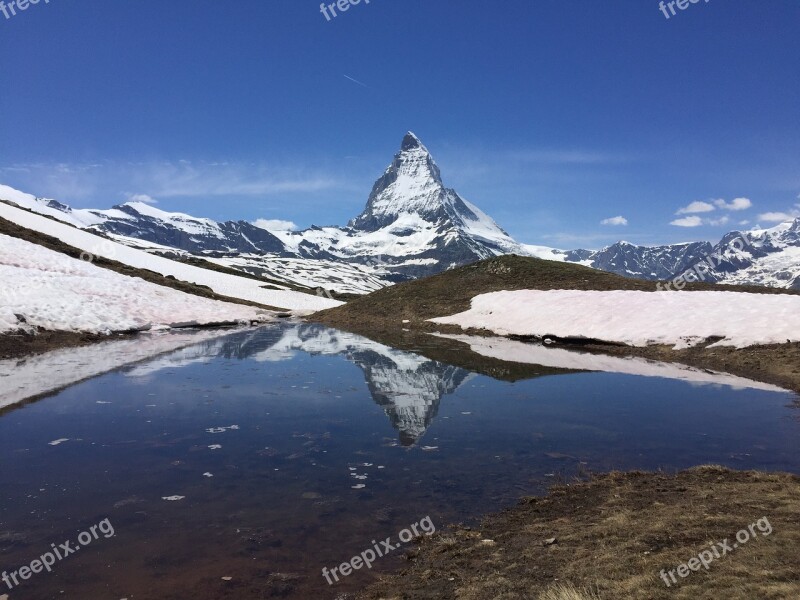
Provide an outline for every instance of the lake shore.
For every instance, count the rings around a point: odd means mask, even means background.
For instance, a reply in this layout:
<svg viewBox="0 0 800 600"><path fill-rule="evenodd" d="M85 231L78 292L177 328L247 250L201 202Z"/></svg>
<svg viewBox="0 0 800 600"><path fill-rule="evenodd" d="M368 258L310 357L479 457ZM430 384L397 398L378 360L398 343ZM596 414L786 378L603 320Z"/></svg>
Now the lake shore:
<svg viewBox="0 0 800 600"><path fill-rule="evenodd" d="M53 331L41 330L35 336L22 331L0 335L0 359L21 358L59 349L76 348L108 340L109 336L81 332Z"/></svg>

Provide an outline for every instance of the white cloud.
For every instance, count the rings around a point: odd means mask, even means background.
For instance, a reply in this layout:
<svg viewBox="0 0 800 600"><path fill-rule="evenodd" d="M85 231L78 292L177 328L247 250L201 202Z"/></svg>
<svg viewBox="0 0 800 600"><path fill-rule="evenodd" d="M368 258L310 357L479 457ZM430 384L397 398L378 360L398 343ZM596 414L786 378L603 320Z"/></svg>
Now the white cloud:
<svg viewBox="0 0 800 600"><path fill-rule="evenodd" d="M272 219L257 219L251 224L268 231L293 231L297 229L297 225L291 221Z"/></svg>
<svg viewBox="0 0 800 600"><path fill-rule="evenodd" d="M184 163L151 166L149 172L142 174L161 198L217 196L264 196L325 191L339 187L340 183L329 177L312 174L289 172L279 172L263 167L249 167L238 165L222 164L208 165L199 167Z"/></svg>
<svg viewBox="0 0 800 600"><path fill-rule="evenodd" d="M740 198L736 198L728 204L724 199L719 199L714 201L714 205L722 209L733 211L739 211L748 209L753 206L752 202L747 198L742 197Z"/></svg>
<svg viewBox="0 0 800 600"><path fill-rule="evenodd" d="M679 209L676 213L677 215L705 213L712 212L719 208L723 210L734 211L740 211L748 209L753 206L752 202L748 198L740 197L728 202L723 199L717 199L712 202L700 201L694 201L687 206ZM725 224L721 222L718 224Z"/></svg>
<svg viewBox="0 0 800 600"><path fill-rule="evenodd" d="M689 216L674 220L670 222L670 225L689 228L703 226L713 226L715 227L727 225L731 220L729 216L724 215L716 219L711 218L705 219L696 215Z"/></svg>
<svg viewBox="0 0 800 600"><path fill-rule="evenodd" d="M729 223L730 219L728 216L723 216L718 219L710 219L705 222L708 224L714 226L720 226L725 225Z"/></svg>
<svg viewBox="0 0 800 600"><path fill-rule="evenodd" d="M101 164L87 164L43 163L0 166L0 174L12 171L18 175L6 183L21 189L37 189L37 194L69 203L78 200L124 196L133 201L147 202L147 198L157 198L162 202L174 198L250 197L263 198L272 196L283 197L294 194L313 194L333 191L364 191L360 186L329 169L321 170L303 167L244 162L215 162L175 160L170 161L122 162L107 161ZM135 194L125 190L138 190Z"/></svg>
<svg viewBox="0 0 800 600"><path fill-rule="evenodd" d="M690 216L675 220L673 220L670 225L681 227L697 227L703 225L703 219L697 216Z"/></svg>
<svg viewBox="0 0 800 600"><path fill-rule="evenodd" d="M796 218L800 217L800 210L791 210L788 212L769 212L758 215L758 220L768 222L779 223L792 220Z"/></svg>
<svg viewBox="0 0 800 600"><path fill-rule="evenodd" d="M680 215L683 214L687 214L702 213L711 212L715 210L715 206L707 202L699 201L695 201L685 207L678 210L676 214Z"/></svg>
<svg viewBox="0 0 800 600"><path fill-rule="evenodd" d="M139 202L149 204L158 204L157 200L146 194L128 194L127 202Z"/></svg>
<svg viewBox="0 0 800 600"><path fill-rule="evenodd" d="M784 212L779 211L763 213L758 216L758 220L777 223L791 220L800 217L800 203L796 203L794 207Z"/></svg>
<svg viewBox="0 0 800 600"><path fill-rule="evenodd" d="M628 221L625 217L621 216L616 216L614 217L605 219L601 221L601 225L620 226L628 226Z"/></svg>
<svg viewBox="0 0 800 600"><path fill-rule="evenodd" d="M699 213L707 213L714 212L717 208L728 211L742 211L750 208L754 205L748 198L740 197L728 202L723 199L717 199L710 202L702 201L695 201L677 211L676 215L690 214L691 216L673 220L670 224L674 226L683 227L698 227L703 225L712 226L723 226L728 224L731 220L729 216L725 215L718 218L703 218L696 215ZM747 224L743 222L739 224Z"/></svg>
<svg viewBox="0 0 800 600"><path fill-rule="evenodd" d="M750 224L750 221L748 220L743 220L738 223L738 224L742 226L745 226Z"/></svg>

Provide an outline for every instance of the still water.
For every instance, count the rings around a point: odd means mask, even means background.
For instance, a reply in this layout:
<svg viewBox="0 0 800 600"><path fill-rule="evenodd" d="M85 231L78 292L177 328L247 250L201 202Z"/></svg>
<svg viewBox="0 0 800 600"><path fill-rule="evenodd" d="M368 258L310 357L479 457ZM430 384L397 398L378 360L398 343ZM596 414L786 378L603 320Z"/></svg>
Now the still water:
<svg viewBox="0 0 800 600"><path fill-rule="evenodd" d="M401 549L329 587L322 573L427 516L438 529L455 522L476 523L480 515L512 505L521 495L542 493L548 485L590 473L619 469L679 469L708 462L739 468L800 472L800 424L793 394L767 386L700 373L676 379L651 362L641 375L601 372L570 357L569 368L527 368L528 376L497 379L425 357L426 347L413 354L318 325L286 324L222 334L85 380L0 413L0 571L17 571L19 585L0 583L0 594L9 600L46 599L114 600L304 598L337 598L362 587L382 571L403 565ZM24 361L0 379L0 395L29 377L27 388L80 371L74 351L70 361L43 358L33 370ZM42 572L21 580L19 569L100 523L91 542ZM84 369L112 354L111 346L83 351ZM430 337L431 348L454 342Z"/></svg>

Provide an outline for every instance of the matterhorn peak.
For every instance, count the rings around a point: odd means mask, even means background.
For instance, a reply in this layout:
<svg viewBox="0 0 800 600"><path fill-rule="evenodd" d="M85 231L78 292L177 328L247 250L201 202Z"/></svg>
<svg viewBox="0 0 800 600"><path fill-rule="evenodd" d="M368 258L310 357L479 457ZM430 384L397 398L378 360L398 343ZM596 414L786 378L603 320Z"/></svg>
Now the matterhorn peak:
<svg viewBox="0 0 800 600"><path fill-rule="evenodd" d="M364 211L349 226L358 231L373 233L383 229L385 238L391 240L396 247L412 247L422 236L412 239L415 231L426 232L450 259L452 265L470 259L478 259L501 253L522 252L522 248L487 215L460 197L456 191L445 187L438 167L422 142L412 131L404 135L400 150L373 188Z"/></svg>
<svg viewBox="0 0 800 600"><path fill-rule="evenodd" d="M375 230L393 222L402 214L415 214L421 216L439 210L446 194L439 169L427 149L413 132L409 131L403 138L400 151L396 155L381 177L376 181L364 212L350 224L354 227L367 230Z"/></svg>
<svg viewBox="0 0 800 600"><path fill-rule="evenodd" d="M422 185L433 184L439 187L443 187L439 169L428 150L421 141L413 132L408 131L402 140L400 152L396 155L392 164L388 167L386 174L392 173L392 177L410 177Z"/></svg>
<svg viewBox="0 0 800 600"><path fill-rule="evenodd" d="M423 145L420 139L412 131L408 131L402 141L401 147L401 151L407 151L416 149L420 149L427 152L427 148Z"/></svg>

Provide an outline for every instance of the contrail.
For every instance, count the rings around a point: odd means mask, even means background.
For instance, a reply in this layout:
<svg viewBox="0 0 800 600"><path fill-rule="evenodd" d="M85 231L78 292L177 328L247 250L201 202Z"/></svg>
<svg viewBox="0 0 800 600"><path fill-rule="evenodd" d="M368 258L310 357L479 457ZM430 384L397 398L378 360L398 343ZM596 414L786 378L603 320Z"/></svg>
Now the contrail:
<svg viewBox="0 0 800 600"><path fill-rule="evenodd" d="M345 74L343 76L347 79L359 85L369 89L369 87L365 84Z"/></svg>

